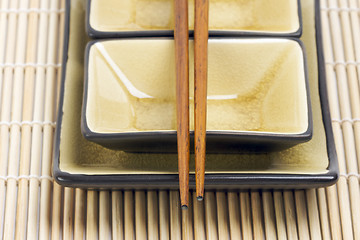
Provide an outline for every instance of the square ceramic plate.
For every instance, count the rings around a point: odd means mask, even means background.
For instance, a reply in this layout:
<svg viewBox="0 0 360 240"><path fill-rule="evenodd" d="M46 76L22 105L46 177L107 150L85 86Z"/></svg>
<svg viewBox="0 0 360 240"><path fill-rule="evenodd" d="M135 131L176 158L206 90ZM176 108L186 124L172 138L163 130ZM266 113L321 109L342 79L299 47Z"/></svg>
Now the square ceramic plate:
<svg viewBox="0 0 360 240"><path fill-rule="evenodd" d="M178 188L177 163L177 154L141 154L127 153L120 151L110 150L84 139L81 133L80 126L83 86L84 55L85 47L88 41L84 23L86 0L71 0L71 5L67 4L67 18L62 85L56 134L56 140L54 154L54 177L59 184L72 187L117 189ZM309 79L312 106L313 126L313 137L310 141L279 152L247 154L207 154L205 184L207 189L271 188L305 188L327 186L335 183L338 177L338 168L328 107L321 42L320 16L318 1L303 0L302 5L304 28L302 39L305 46L308 59ZM190 187L194 189L194 160L192 155L190 166Z"/></svg>
<svg viewBox="0 0 360 240"><path fill-rule="evenodd" d="M301 9L299 0L262 0L240 1L216 0L210 0L209 9L209 32L210 36L242 36L247 35L256 36L286 36L299 37L302 32ZM88 0L87 9L87 29L89 36L96 38L122 37L155 36L172 36L174 27L173 14L174 0ZM194 21L194 0L189 0L189 24L190 32L192 32Z"/></svg>
<svg viewBox="0 0 360 240"><path fill-rule="evenodd" d="M207 152L220 153L229 153L249 151L272 151L286 148L310 140L312 135L312 122L306 63L302 42L297 39L269 38L210 38L209 43L209 60L207 114ZM177 152L176 135L175 68L174 43L173 39L157 38L145 39L128 39L97 41L90 42L86 49L84 95L82 114L82 132L85 138L109 148L134 152ZM191 39L189 48L190 84L190 130L194 129L193 116L193 79L193 43ZM191 139L193 142L193 131L191 131Z"/></svg>

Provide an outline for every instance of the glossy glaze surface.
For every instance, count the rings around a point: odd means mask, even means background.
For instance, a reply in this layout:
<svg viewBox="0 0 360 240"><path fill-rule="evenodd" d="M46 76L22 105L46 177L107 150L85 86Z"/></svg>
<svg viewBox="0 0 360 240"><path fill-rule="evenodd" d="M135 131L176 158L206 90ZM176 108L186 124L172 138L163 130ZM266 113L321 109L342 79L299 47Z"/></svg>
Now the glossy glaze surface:
<svg viewBox="0 0 360 240"><path fill-rule="evenodd" d="M209 30L229 30L285 33L297 32L299 25L297 0L210 0L209 13ZM89 19L91 27L98 31L127 31L150 30L170 30L174 29L173 10L173 0L92 0L90 8L91 15ZM193 30L194 18L194 8L189 7L189 27ZM194 6L194 0L189 0L189 5Z"/></svg>
<svg viewBox="0 0 360 240"><path fill-rule="evenodd" d="M296 41L277 39L253 39L221 40L211 39L209 43L208 110L207 130L247 131L277 133L304 133L308 127L308 111L302 48ZM176 130L174 42L170 40L146 40L118 40L94 43L91 47L89 56L86 119L90 130L99 133L110 133L163 130ZM190 41L190 128L193 129L193 42Z"/></svg>

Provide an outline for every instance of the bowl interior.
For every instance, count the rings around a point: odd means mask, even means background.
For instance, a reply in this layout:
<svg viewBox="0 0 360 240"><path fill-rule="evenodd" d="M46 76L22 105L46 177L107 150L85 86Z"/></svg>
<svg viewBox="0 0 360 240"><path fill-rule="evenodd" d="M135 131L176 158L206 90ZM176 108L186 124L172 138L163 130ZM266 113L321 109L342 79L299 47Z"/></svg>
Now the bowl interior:
<svg viewBox="0 0 360 240"><path fill-rule="evenodd" d="M299 29L298 0L253 0L249 1L239 0L210 0L209 11L209 30L230 30L260 32L289 33L295 32ZM174 18L173 14L174 10L174 0L91 0L89 23L92 28L101 32L124 31L163 30L170 30L174 29ZM194 18L194 0L189 0L189 27L193 30Z"/></svg>
<svg viewBox="0 0 360 240"><path fill-rule="evenodd" d="M308 109L303 52L301 47L297 41L284 39L209 39L208 97L207 116L207 131L233 131L284 134L297 134L304 133L308 128ZM89 49L87 88L86 122L90 131L98 133L113 133L147 131L167 131L176 129L175 69L174 42L170 39L132 39L95 42ZM193 129L193 44L191 40L189 53L190 63L190 128Z"/></svg>

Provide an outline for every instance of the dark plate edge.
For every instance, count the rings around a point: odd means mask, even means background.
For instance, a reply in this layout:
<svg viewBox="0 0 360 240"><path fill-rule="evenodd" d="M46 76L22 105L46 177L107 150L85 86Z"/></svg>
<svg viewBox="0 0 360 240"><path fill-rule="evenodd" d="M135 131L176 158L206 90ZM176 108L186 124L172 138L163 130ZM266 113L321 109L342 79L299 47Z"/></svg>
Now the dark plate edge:
<svg viewBox="0 0 360 240"><path fill-rule="evenodd" d="M98 39L111 38L120 38L143 37L169 37L174 36L174 32L171 30L133 31L112 32L106 31L99 31L93 28L90 23L90 12L91 0L87 0L86 13L86 30L90 38ZM297 0L298 4L298 12L299 28L295 32L285 33L269 33L237 31L229 31L209 30L209 37L240 37L244 36L267 37L300 37L302 34L303 25L302 20L301 5L301 1ZM193 30L190 30L188 35L193 36Z"/></svg>
<svg viewBox="0 0 360 240"><path fill-rule="evenodd" d="M63 43L64 41L63 50L62 61L61 82L59 94L59 101L56 125L54 146L53 157L53 176L56 182L63 185L63 182L58 180L58 178L67 173L61 171L59 166L60 162L60 147L61 129L63 114L64 91L65 85L66 70L67 66L68 54L69 42L70 20L70 0L66 0L65 5L65 19L64 30Z"/></svg>
<svg viewBox="0 0 360 240"><path fill-rule="evenodd" d="M322 114L325 130L327 141L327 148L329 159L328 174L333 176L335 180L333 184L336 182L339 176L339 172L338 161L332 128L330 110L328 99L327 87L326 78L325 64L323 48L322 44L323 40L322 32L321 15L320 1L315 0L315 18L316 34L317 56L318 69L319 85L319 90L320 98L322 109Z"/></svg>
<svg viewBox="0 0 360 240"><path fill-rule="evenodd" d="M322 44L322 40L320 16L320 5L319 1L315 1L315 15L317 54L318 60L319 90L324 126L326 130L327 145L327 149L329 160L328 172L323 174L206 174L205 179L207 189L231 189L250 188L254 189L295 188L299 189L330 186L338 181L339 172L330 118L328 99L326 87L325 71ZM60 162L60 153L59 149L62 118L63 110L62 112L65 80L66 65L68 53L70 11L70 0L66 0L66 20L64 36L64 47L60 97L54 149L53 175L57 183L63 186L96 189L159 189L178 188L178 176L175 174L155 174L149 175L145 174L131 175L98 175L72 174L61 171L59 167ZM194 189L194 174L190 175L190 187Z"/></svg>

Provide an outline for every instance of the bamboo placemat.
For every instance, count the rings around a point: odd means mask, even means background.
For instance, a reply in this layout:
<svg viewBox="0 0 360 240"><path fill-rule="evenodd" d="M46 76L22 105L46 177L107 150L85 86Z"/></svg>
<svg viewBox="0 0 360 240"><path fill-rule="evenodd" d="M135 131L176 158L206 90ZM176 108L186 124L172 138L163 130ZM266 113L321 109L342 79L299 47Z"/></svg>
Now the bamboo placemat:
<svg viewBox="0 0 360 240"><path fill-rule="evenodd" d="M115 239L189 239L252 239L274 238L285 239L360 239L360 204L359 181L360 147L360 0L321 0L321 14L328 90L332 122L339 162L340 174L339 182L332 187L308 190L221 192L207 192L204 203L196 202L193 194L189 212L180 212L178 191L88 191L61 187L53 181L51 174L53 142L61 68L62 39L64 20L64 0L0 0L0 136L0 235L5 239L49 239L84 239L107 239L111 237Z"/></svg>

